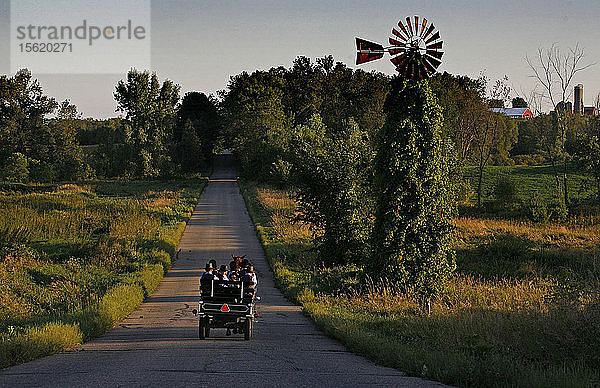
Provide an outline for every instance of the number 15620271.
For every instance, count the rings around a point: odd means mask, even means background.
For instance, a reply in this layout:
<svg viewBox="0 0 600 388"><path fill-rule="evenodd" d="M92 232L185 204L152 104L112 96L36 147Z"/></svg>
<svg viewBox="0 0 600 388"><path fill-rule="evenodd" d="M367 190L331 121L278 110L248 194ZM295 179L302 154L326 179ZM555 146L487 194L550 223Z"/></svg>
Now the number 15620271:
<svg viewBox="0 0 600 388"><path fill-rule="evenodd" d="M72 52L72 43L57 43L20 43L19 46L21 52L26 53L57 53Z"/></svg>

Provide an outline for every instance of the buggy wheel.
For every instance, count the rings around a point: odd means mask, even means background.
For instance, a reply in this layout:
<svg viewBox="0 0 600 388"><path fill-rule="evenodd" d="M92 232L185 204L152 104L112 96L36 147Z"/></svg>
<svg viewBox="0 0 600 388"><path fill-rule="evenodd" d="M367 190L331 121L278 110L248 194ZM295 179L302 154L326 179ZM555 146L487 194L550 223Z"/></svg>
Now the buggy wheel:
<svg viewBox="0 0 600 388"><path fill-rule="evenodd" d="M209 337L210 331L210 327L209 329L207 320L201 318L199 321L199 339L203 340L204 339Z"/></svg>
<svg viewBox="0 0 600 388"><path fill-rule="evenodd" d="M244 339L246 340L250 340L252 335L252 320L251 318L247 318L245 322Z"/></svg>

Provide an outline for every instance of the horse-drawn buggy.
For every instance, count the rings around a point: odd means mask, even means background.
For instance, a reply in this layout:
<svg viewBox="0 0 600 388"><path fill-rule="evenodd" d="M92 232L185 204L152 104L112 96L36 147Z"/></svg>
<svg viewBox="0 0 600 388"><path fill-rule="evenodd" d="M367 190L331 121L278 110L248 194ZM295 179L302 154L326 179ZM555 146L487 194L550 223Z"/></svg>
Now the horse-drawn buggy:
<svg viewBox="0 0 600 388"><path fill-rule="evenodd" d="M211 328L227 328L227 335L244 333L244 339L249 340L252 335L253 320L258 316L255 311L255 302L260 299L256 295L257 279L255 275L253 266L243 257L236 257L232 255L234 260L230 264L230 269L223 265L216 271L216 263L213 259L207 265L204 273L200 281L199 308L193 311L199 321L199 338L204 339L210 337Z"/></svg>

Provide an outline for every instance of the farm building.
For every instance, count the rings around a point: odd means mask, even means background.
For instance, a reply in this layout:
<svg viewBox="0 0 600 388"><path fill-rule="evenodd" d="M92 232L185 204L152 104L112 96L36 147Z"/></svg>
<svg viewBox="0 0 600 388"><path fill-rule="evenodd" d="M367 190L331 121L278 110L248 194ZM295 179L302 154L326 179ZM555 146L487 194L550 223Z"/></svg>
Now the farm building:
<svg viewBox="0 0 600 388"><path fill-rule="evenodd" d="M520 119L528 119L533 118L533 115L529 108L491 108L490 110L495 112L498 113L502 113L511 118Z"/></svg>

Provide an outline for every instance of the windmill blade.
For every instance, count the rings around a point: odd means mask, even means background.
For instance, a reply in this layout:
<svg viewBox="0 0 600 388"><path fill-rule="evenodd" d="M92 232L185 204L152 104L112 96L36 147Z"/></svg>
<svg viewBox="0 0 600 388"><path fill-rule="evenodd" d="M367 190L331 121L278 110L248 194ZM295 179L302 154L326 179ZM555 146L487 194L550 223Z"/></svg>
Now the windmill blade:
<svg viewBox="0 0 600 388"><path fill-rule="evenodd" d="M433 57L426 55L425 54L424 59L425 57L436 70L441 64L441 61Z"/></svg>
<svg viewBox="0 0 600 388"><path fill-rule="evenodd" d="M424 56L423 59L423 63L426 69L429 74L432 74L436 72L436 67L432 64L430 62L428 57Z"/></svg>
<svg viewBox="0 0 600 388"><path fill-rule="evenodd" d="M400 21L399 20L398 25L401 29L407 36L408 37L410 37L410 35L407 30L405 26L402 23L402 21Z"/></svg>
<svg viewBox="0 0 600 388"><path fill-rule="evenodd" d="M419 19L419 17L415 15L414 18L414 34L415 36L418 35Z"/></svg>
<svg viewBox="0 0 600 388"><path fill-rule="evenodd" d="M369 41L356 37L357 54L356 63L357 65L368 62L376 60L382 58L384 54L384 49L382 45L374 42Z"/></svg>
<svg viewBox="0 0 600 388"><path fill-rule="evenodd" d="M438 31L425 42L426 45L440 38L440 36L439 31Z"/></svg>
<svg viewBox="0 0 600 388"><path fill-rule="evenodd" d="M394 46L406 47L405 43L399 41L392 38L389 38L389 44L390 44Z"/></svg>
<svg viewBox="0 0 600 388"><path fill-rule="evenodd" d="M428 35L429 36L435 29L435 26L432 24L429 28L426 33L423 37L423 39L426 39Z"/></svg>
<svg viewBox="0 0 600 388"><path fill-rule="evenodd" d="M444 53L439 51L433 50L426 50L426 54L434 57L441 60L442 57Z"/></svg>
<svg viewBox="0 0 600 388"><path fill-rule="evenodd" d="M407 72L408 64L409 66L408 58L406 57L401 61L399 62L396 68L396 72L397 71L404 76Z"/></svg>
<svg viewBox="0 0 600 388"><path fill-rule="evenodd" d="M395 65L397 66L404 61L408 59L407 55L404 53L401 54L395 57L391 58L391 62Z"/></svg>
<svg viewBox="0 0 600 388"><path fill-rule="evenodd" d="M427 50L435 50L442 49L443 41L439 41L439 42L426 46Z"/></svg>
<svg viewBox="0 0 600 388"><path fill-rule="evenodd" d="M407 17L406 19L408 28L410 32L410 36L413 36L412 26L410 17Z"/></svg>
<svg viewBox="0 0 600 388"><path fill-rule="evenodd" d="M394 28L392 30L392 34L400 38L405 41L407 41L407 38L405 37L398 31Z"/></svg>
<svg viewBox="0 0 600 388"><path fill-rule="evenodd" d="M421 31L419 35L420 36L422 36L425 30L427 23L427 19L425 18L423 18L422 26L421 27Z"/></svg>
<svg viewBox="0 0 600 388"><path fill-rule="evenodd" d="M362 64L368 62L374 61L382 58L384 54L383 53L363 52L357 52L356 65Z"/></svg>

